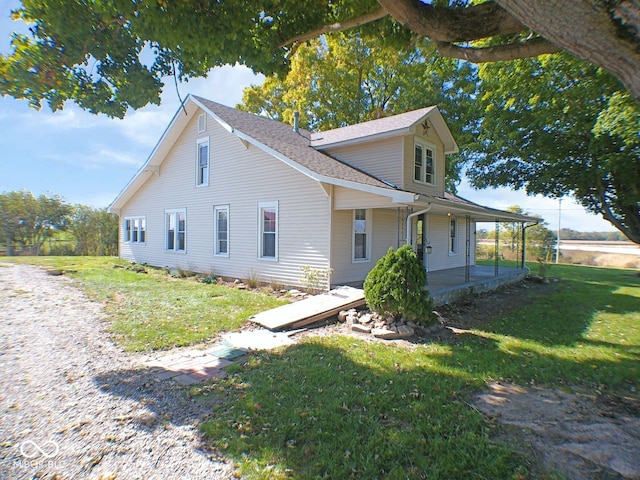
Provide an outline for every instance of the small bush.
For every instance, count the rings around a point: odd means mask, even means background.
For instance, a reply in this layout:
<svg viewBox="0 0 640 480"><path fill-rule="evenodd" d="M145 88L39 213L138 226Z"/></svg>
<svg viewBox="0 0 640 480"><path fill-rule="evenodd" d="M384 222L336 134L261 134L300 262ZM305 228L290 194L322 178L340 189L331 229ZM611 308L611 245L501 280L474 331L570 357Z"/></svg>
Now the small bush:
<svg viewBox="0 0 640 480"><path fill-rule="evenodd" d="M364 284L365 299L369 307L379 314L390 315L397 319L403 317L425 326L434 323L433 310L433 303L429 291L425 289L427 282L425 269L410 245L404 245L395 251L391 247L385 256L380 259L366 277Z"/></svg>

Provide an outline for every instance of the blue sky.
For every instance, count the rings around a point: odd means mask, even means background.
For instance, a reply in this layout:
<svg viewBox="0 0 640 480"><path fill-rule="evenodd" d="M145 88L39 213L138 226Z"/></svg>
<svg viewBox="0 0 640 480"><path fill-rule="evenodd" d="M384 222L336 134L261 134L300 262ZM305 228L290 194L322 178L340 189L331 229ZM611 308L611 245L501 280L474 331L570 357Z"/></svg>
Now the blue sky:
<svg viewBox="0 0 640 480"><path fill-rule="evenodd" d="M0 191L27 190L37 195L48 192L62 195L69 203L81 203L99 207L107 207L146 160L179 106L179 101L173 82L168 82L162 97L162 106L150 106L128 113L124 120L110 119L103 115L93 115L68 102L63 111L52 113L46 105L39 111L29 108L27 102L14 100L10 97L0 97ZM193 80L178 87L182 98L191 93L232 107L241 101L243 88L262 82L263 77L254 75L248 68L227 66L211 70L209 78ZM522 206L528 213L541 215L554 230L558 224L558 201L538 196L529 198L524 193L505 189L472 190L464 181L457 192L460 196L487 206L502 209L515 204ZM599 217L588 213L568 198L562 201L562 227L583 231L612 231L616 229ZM0 0L0 53L10 52L10 32L25 26L10 20L10 11L19 6L15 0Z"/></svg>

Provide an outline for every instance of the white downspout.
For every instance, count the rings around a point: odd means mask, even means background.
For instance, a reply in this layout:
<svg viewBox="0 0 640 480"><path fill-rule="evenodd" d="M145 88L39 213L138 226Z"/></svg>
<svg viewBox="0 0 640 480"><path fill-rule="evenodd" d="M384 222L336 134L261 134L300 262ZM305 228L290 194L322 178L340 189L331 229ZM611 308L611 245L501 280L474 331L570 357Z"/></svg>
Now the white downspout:
<svg viewBox="0 0 640 480"><path fill-rule="evenodd" d="M432 203L429 203L429 206L425 209L409 214L406 219L406 242L407 244L411 244L411 219L416 216L426 213L430 211L432 207Z"/></svg>

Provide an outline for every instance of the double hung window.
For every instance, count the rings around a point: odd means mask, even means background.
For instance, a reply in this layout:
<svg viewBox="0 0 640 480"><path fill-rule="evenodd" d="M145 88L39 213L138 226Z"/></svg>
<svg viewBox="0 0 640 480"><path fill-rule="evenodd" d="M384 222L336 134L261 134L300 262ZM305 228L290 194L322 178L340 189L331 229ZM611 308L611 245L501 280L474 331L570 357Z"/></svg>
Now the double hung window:
<svg viewBox="0 0 640 480"><path fill-rule="evenodd" d="M214 254L218 256L229 256L229 208L228 204L223 206L214 206Z"/></svg>
<svg viewBox="0 0 640 480"><path fill-rule="evenodd" d="M196 184L198 186L207 186L209 183L209 166L210 162L209 153L209 138L208 137L197 140Z"/></svg>
<svg viewBox="0 0 640 480"><path fill-rule="evenodd" d="M434 184L434 150L420 143L416 143L414 147L414 180L421 183Z"/></svg>
<svg viewBox="0 0 640 480"><path fill-rule="evenodd" d="M352 257L354 262L359 262L368 261L370 258L370 241L371 237L370 233L371 229L371 211L366 209L355 209L353 219Z"/></svg>
<svg viewBox="0 0 640 480"><path fill-rule="evenodd" d="M265 259L278 259L278 202L259 202L259 257Z"/></svg>
<svg viewBox="0 0 640 480"><path fill-rule="evenodd" d="M186 209L165 210L166 249L167 251L184 252L186 251Z"/></svg>

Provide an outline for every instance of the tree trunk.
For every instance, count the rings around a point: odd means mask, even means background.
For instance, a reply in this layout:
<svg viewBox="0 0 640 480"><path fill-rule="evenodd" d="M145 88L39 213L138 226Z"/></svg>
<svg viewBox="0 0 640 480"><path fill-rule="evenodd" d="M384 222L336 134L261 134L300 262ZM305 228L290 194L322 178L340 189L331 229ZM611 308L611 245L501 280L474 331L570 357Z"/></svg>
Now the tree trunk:
<svg viewBox="0 0 640 480"><path fill-rule="evenodd" d="M613 12L608 11L604 1L570 0L495 0L498 4L516 19L546 39L570 53L605 69L617 76L636 100L640 103L640 27L637 24L640 13L631 0L623 0ZM614 20L614 15L631 27L627 33ZM630 31L635 28L635 35Z"/></svg>

